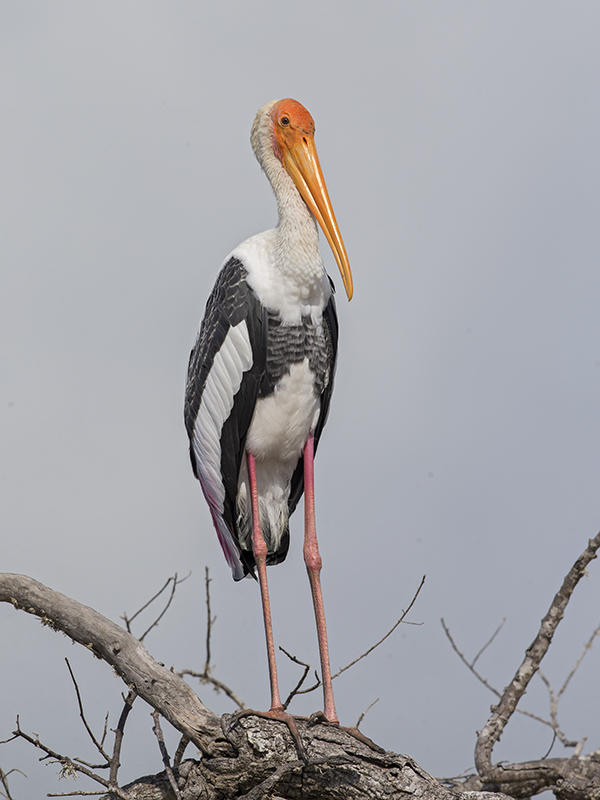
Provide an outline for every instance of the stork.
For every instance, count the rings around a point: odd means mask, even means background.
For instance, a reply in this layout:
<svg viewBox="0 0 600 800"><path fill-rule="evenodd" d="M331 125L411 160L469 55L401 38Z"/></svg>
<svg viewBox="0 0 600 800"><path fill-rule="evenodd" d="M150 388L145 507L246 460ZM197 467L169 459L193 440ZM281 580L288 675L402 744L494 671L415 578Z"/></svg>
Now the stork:
<svg viewBox="0 0 600 800"><path fill-rule="evenodd" d="M279 214L278 226L243 241L226 259L213 288L189 363L184 411L192 465L206 498L217 535L235 580L258 573L262 602L272 701L267 715L288 722L279 693L266 566L284 561L289 547L289 518L304 492L305 527L304 556L314 605L324 693L324 718L333 724L338 722L334 701L320 575L322 563L318 547L315 522L313 460L328 413L333 386L338 336L338 327L332 283L325 270L319 250L317 222L322 229L333 251L349 300L354 290L348 259L330 201L315 148L313 116L300 103L290 98L267 103L257 113L251 131L252 148L275 193Z"/></svg>

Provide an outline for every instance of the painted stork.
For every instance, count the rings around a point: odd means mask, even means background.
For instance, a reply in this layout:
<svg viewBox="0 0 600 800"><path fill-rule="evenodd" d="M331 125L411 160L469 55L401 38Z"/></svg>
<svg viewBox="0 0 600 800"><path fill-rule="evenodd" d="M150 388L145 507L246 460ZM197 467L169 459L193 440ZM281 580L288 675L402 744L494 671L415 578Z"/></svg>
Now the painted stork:
<svg viewBox="0 0 600 800"><path fill-rule="evenodd" d="M300 103L290 98L268 103L257 112L251 132L252 148L275 193L279 214L278 226L243 241L226 259L210 297L189 363L185 402L185 423L189 437L192 466L209 506L216 532L235 580L257 571L261 592L271 688L271 708L267 714L290 724L279 695L266 566L284 561L289 547L289 517L305 492L304 558L308 573L316 618L324 694L324 716L329 722L338 723L333 695L320 576L321 564L315 528L313 459L329 410L336 360L338 328L332 283L323 266L318 243L318 222L332 248L349 300L353 294L352 277L345 248L334 215L315 148L313 117Z"/></svg>

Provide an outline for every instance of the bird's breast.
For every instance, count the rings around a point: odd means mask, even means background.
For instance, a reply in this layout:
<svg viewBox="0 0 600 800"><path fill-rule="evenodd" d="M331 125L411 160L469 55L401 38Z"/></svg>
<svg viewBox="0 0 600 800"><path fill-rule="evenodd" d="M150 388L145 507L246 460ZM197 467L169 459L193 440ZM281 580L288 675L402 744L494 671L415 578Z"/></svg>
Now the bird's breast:
<svg viewBox="0 0 600 800"><path fill-rule="evenodd" d="M296 462L309 435L315 428L319 417L321 396L330 379L332 356L332 349L328 331L322 321L314 321L307 317L298 325L283 325L279 316L269 312L265 372L262 379L258 399L247 437L247 448L258 459L273 459Z"/></svg>

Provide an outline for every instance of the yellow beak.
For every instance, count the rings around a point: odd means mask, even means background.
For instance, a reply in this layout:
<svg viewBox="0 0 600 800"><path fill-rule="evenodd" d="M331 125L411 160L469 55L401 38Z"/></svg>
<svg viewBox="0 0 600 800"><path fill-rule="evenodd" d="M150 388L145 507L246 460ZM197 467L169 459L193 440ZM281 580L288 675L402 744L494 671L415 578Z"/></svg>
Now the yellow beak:
<svg viewBox="0 0 600 800"><path fill-rule="evenodd" d="M328 241L339 268L349 301L353 295L353 282L347 254L335 217L322 172L312 134L304 133L295 137L292 142L285 141L283 148L283 163L306 204L322 229Z"/></svg>

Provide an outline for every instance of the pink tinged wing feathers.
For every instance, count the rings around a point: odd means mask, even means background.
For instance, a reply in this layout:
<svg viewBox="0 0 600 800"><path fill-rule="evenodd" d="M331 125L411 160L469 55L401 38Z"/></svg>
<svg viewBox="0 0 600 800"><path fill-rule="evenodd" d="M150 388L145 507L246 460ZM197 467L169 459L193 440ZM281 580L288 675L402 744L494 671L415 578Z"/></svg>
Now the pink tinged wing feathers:
<svg viewBox="0 0 600 800"><path fill-rule="evenodd" d="M234 540L223 518L225 491L221 475L221 451L220 440L222 429L232 410L235 396L239 390L244 373L252 367L252 350L246 323L244 319L237 325L230 328L220 349L216 354L205 384L193 432L193 447L201 486L209 506L216 531L227 561L236 580L243 577L243 569Z"/></svg>

